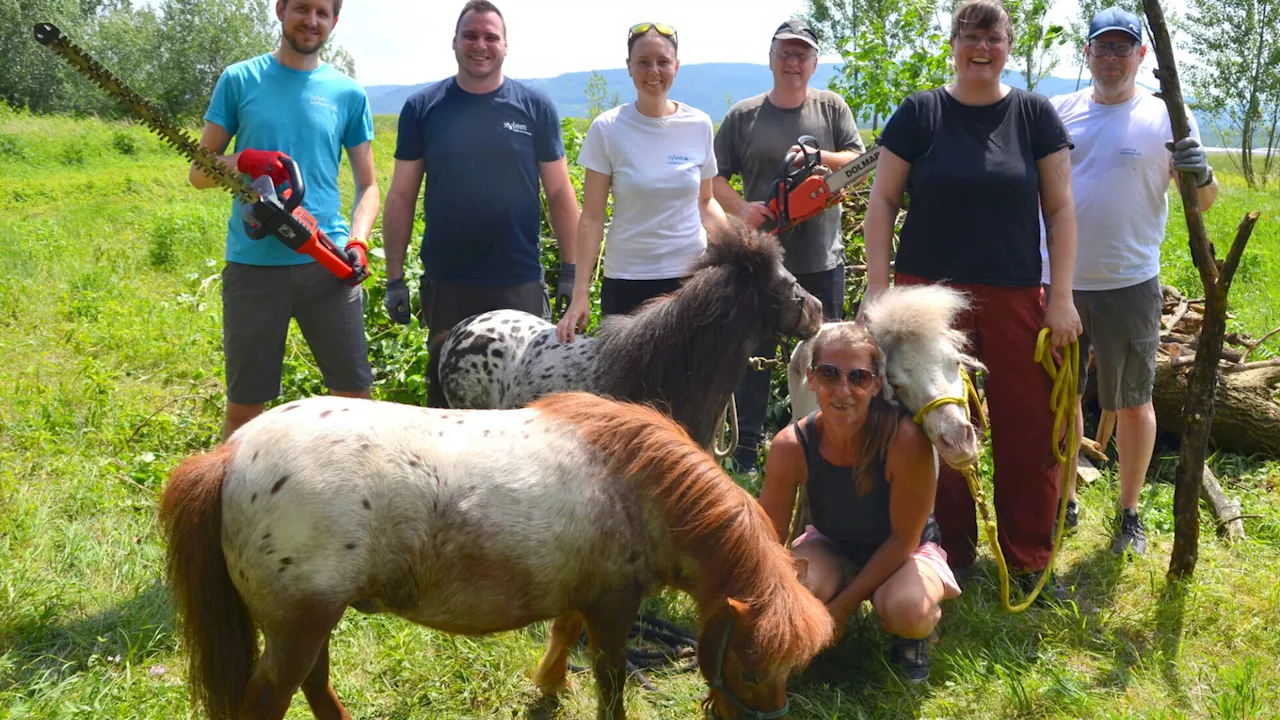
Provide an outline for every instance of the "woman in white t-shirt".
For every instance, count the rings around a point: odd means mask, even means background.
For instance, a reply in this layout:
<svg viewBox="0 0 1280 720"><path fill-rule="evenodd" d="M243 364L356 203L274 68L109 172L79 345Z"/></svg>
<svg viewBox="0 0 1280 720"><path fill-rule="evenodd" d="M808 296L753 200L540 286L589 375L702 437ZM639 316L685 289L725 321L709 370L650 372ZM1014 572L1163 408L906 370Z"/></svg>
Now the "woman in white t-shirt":
<svg viewBox="0 0 1280 720"><path fill-rule="evenodd" d="M601 310L604 315L630 313L647 299L675 290L688 273L689 265L705 252L708 228L717 233L728 229L728 221L712 195L711 182L718 172L713 147L713 128L709 115L667 97L679 67L676 30L659 23L640 23L629 30L627 68L637 90L637 101L605 111L592 122L577 161L586 169L582 211L578 230L577 271L571 303L557 326L559 340L572 342L575 332L584 330L590 315L589 288L603 236L606 200L611 191L615 200L604 260L604 278L601 289Z"/></svg>

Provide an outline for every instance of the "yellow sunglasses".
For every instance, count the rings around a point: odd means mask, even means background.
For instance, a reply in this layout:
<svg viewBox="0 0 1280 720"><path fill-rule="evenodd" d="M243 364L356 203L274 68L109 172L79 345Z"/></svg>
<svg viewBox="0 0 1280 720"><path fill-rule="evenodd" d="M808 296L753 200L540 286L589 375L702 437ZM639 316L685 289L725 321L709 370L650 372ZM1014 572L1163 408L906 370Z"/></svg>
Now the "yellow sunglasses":
<svg viewBox="0 0 1280 720"><path fill-rule="evenodd" d="M676 41L678 41L677 33L675 29L667 24L659 23L646 22L633 25L629 31L629 38L647 33L651 28L660 34L671 38Z"/></svg>

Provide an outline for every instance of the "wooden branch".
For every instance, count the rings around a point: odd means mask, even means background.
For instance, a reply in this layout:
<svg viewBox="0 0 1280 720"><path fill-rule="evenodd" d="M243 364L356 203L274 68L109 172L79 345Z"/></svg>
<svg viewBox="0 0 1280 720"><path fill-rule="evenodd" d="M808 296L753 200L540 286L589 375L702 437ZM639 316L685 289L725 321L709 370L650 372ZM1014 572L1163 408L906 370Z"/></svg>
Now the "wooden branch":
<svg viewBox="0 0 1280 720"><path fill-rule="evenodd" d="M1189 309L1189 303L1185 297L1179 303L1168 324L1164 330L1171 330L1179 324L1185 316Z"/></svg>
<svg viewBox="0 0 1280 720"><path fill-rule="evenodd" d="M1226 495L1213 472L1206 465L1203 469L1203 476L1201 484L1201 499L1208 503L1218 521L1219 532L1224 534L1228 541L1233 541L1245 538L1245 532L1241 520L1241 507L1238 501Z"/></svg>
<svg viewBox="0 0 1280 720"><path fill-rule="evenodd" d="M1224 369L1224 372L1241 372L1263 368L1280 367L1280 358L1270 358L1272 359L1237 364Z"/></svg>
<svg viewBox="0 0 1280 720"><path fill-rule="evenodd" d="M1257 340L1251 345L1247 346L1248 348L1243 357L1241 362L1247 362L1249 356L1256 348L1261 346L1272 337L1280 333L1280 325Z"/></svg>
<svg viewBox="0 0 1280 720"><path fill-rule="evenodd" d="M1226 258L1221 267L1218 284L1219 293L1224 299L1228 292L1253 229L1260 215L1260 211L1253 211L1246 214L1238 226L1236 234Z"/></svg>

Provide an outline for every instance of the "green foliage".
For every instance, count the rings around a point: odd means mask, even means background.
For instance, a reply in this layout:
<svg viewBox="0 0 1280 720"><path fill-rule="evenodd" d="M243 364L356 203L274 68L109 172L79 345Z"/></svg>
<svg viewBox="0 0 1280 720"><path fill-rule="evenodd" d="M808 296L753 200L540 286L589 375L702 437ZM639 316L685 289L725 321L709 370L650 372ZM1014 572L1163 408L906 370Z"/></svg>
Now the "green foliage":
<svg viewBox="0 0 1280 720"><path fill-rule="evenodd" d="M607 80L596 71L592 71L588 79L585 92L587 101L587 120L592 120L604 111L622 104L621 98L616 91L610 92L608 88Z"/></svg>
<svg viewBox="0 0 1280 720"><path fill-rule="evenodd" d="M1280 0L1191 0L1187 20L1179 24L1183 48L1195 53L1197 60L1180 73L1186 77L1185 95L1196 98L1194 107L1209 114L1226 116L1240 147L1239 166L1249 188L1266 184L1272 165L1271 151L1280 149L1280 38L1276 28L1280 22ZM1256 169L1253 150L1260 142L1269 151L1261 173Z"/></svg>
<svg viewBox="0 0 1280 720"><path fill-rule="evenodd" d="M937 0L909 0L903 3L889 0L867 2L869 13L858 22L855 36L844 38L841 44L842 64L829 82L830 89L844 97L855 117L871 117L873 129L878 129L880 118L888 118L902 101L913 92L939 86L945 83L949 75L949 51L945 41L947 36L939 22Z"/></svg>
<svg viewBox="0 0 1280 720"><path fill-rule="evenodd" d="M1046 23L1046 16L1052 5L1051 0L1006 0L1005 6L1010 15L1016 39L1011 51L1011 57L1020 64L1027 91L1034 91L1039 81L1051 74L1058 62L1058 48L1068 41L1066 30L1062 25Z"/></svg>

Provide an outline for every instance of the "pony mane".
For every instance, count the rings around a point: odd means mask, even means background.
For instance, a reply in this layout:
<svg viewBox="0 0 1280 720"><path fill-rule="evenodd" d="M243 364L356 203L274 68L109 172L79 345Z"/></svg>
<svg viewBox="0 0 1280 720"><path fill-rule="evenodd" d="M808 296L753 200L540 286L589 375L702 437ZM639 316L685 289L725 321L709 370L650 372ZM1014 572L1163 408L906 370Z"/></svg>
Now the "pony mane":
<svg viewBox="0 0 1280 720"><path fill-rule="evenodd" d="M709 442L710 426L724 401L718 396L731 391L743 363L736 355L749 352L761 340L749 330L761 325L768 299L767 292L783 259L779 243L733 220L733 232L710 238L705 254L689 268L693 275L673 294L648 301L630 315L609 316L599 324L596 372L601 381L600 394L654 403L666 409L675 399L695 413L707 414L707 418L677 417L700 442ZM707 384L707 377L732 379L734 383ZM672 348L688 349L673 353Z"/></svg>
<svg viewBox="0 0 1280 720"><path fill-rule="evenodd" d="M731 597L750 605L754 614L754 640L765 662L797 666L808 662L831 638L832 622L829 612L799 581L791 555L780 542L770 521L758 502L732 480L677 422L646 405L617 402L575 391L547 396L529 405L551 417L573 424L586 442L605 456L611 473L640 485L652 496L670 529L677 549L694 557L700 566L699 602L722 596Z"/></svg>
<svg viewBox="0 0 1280 720"><path fill-rule="evenodd" d="M971 307L968 293L939 285L918 285L920 286L891 287L867 305L865 312L868 327L881 345L919 344L940 338L960 352L969 346L969 339L966 333L953 327L957 315Z"/></svg>

